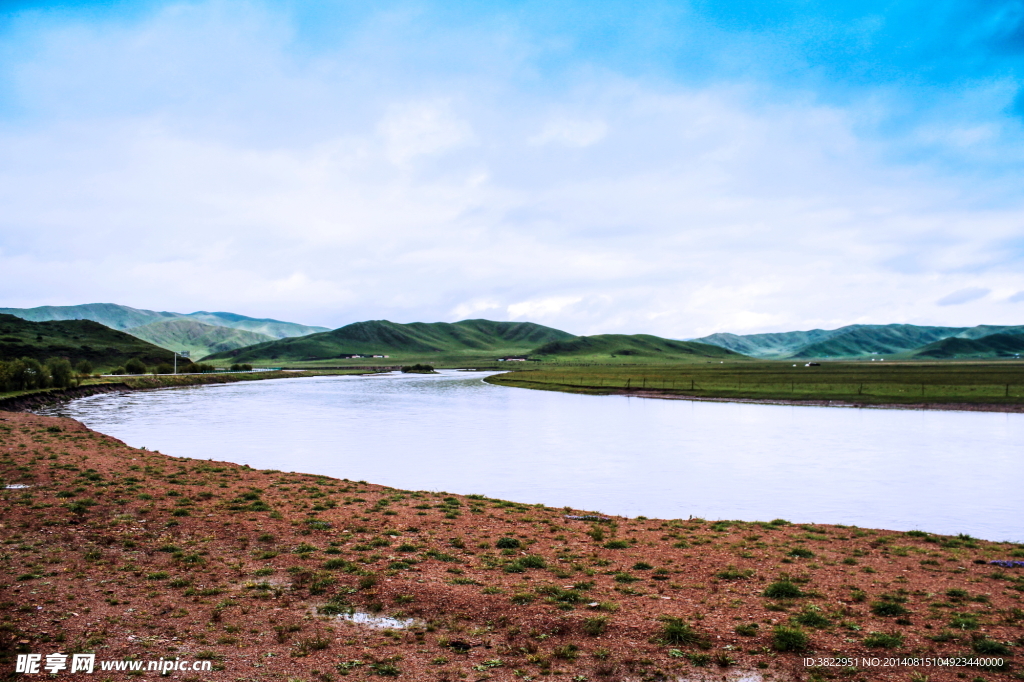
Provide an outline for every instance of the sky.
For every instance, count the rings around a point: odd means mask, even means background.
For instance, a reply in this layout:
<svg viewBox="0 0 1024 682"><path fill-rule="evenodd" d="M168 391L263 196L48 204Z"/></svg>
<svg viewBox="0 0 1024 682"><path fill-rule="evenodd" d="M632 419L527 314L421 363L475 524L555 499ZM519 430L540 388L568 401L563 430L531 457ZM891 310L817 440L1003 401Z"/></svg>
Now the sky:
<svg viewBox="0 0 1024 682"><path fill-rule="evenodd" d="M538 322L577 334L646 333L675 338L835 327L853 323L1024 324L1024 0L923 1L695 0L688 2L393 1L27 2L0 0L0 308L104 302L175 312L222 311L334 327L361 320L448 321L471 318Z"/></svg>

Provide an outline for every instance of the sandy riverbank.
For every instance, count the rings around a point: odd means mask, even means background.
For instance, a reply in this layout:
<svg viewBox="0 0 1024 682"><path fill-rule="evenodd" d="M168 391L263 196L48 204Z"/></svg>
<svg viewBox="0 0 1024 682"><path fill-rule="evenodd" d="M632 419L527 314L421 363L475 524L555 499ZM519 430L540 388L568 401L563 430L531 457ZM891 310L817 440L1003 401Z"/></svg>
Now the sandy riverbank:
<svg viewBox="0 0 1024 682"><path fill-rule="evenodd" d="M566 518L592 513L441 493L407 491L304 474L254 470L229 463L181 459L131 447L71 420L0 411L0 473L5 483L32 486L3 491L5 512L0 531L5 544L0 593L6 624L0 633L4 672L12 672L14 653L95 652L99 659L212 659L215 671L183 680L338 680L395 676L408 680L553 679L577 680L774 679L910 680L916 671L932 681L1016 679L1017 657L977 652L1020 651L1024 621L1024 569L989 565L992 560L1021 560L1021 545L834 526L676 520ZM1008 660L1008 672L971 668L856 665L847 670L807 668L803 658L951 657L955 655ZM415 621L407 629L377 629L328 615L352 609ZM806 636L806 650L785 651L785 636L798 644Z"/></svg>

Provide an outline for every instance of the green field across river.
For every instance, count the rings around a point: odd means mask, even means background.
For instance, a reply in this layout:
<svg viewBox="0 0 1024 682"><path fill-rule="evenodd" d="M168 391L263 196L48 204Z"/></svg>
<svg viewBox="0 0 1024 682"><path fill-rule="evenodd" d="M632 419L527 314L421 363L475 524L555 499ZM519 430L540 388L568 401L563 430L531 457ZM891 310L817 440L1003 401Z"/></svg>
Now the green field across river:
<svg viewBox="0 0 1024 682"><path fill-rule="evenodd" d="M491 377L487 381L500 385L559 391L598 394L650 392L713 398L800 401L839 401L864 404L921 403L1024 404L1024 362L960 363L875 363L862 362L827 362L817 366L788 362L737 362L733 363L619 366L542 366L523 369Z"/></svg>

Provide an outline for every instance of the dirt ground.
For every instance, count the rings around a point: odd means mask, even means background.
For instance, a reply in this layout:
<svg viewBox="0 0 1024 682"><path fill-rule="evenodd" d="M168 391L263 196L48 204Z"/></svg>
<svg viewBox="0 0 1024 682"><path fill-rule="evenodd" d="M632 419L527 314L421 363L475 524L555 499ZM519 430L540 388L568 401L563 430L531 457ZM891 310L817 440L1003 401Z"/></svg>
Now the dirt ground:
<svg viewBox="0 0 1024 682"><path fill-rule="evenodd" d="M404 491L367 483L181 458L133 448L71 420L0 411L0 541L0 675L12 679L42 678L14 672L18 654L95 653L97 661L210 661L211 672L171 671L178 680L475 680L900 680L923 682L1023 679L1024 567L1024 546L969 538L775 521L753 522L604 517L592 512L425 491ZM103 680L155 678L158 672L97 671L90 675L62 670L52 677Z"/></svg>

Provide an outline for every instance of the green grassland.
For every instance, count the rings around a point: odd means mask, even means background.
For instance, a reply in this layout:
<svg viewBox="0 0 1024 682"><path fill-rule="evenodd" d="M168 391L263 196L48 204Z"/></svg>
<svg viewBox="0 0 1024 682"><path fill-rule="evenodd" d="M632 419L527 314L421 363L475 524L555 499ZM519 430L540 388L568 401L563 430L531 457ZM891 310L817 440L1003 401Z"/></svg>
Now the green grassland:
<svg viewBox="0 0 1024 682"><path fill-rule="evenodd" d="M985 363L965 362L913 363L832 362L811 368L799 363L759 361L721 361L667 365L538 365L491 377L487 381L499 385L548 390L597 394L652 391L675 395L713 398L798 401L836 401L863 404L959 403L1005 405L1024 404L1024 362L1005 361Z"/></svg>
<svg viewBox="0 0 1024 682"><path fill-rule="evenodd" d="M148 365L172 361L171 352L128 334L89 320L77 320L34 322L10 315L0 313L0 360L12 360L25 357L33 358L41 362L53 357L65 357L75 364L82 360L88 360L96 370L107 370L125 363L135 357Z"/></svg>

